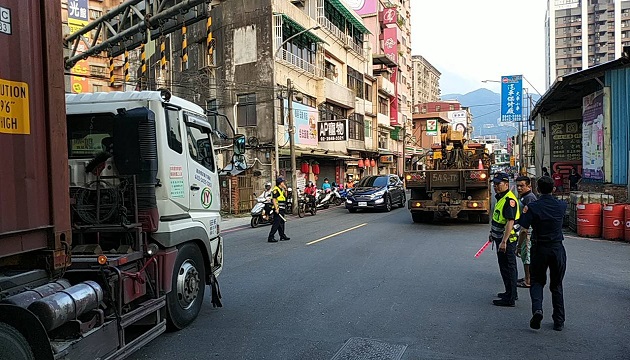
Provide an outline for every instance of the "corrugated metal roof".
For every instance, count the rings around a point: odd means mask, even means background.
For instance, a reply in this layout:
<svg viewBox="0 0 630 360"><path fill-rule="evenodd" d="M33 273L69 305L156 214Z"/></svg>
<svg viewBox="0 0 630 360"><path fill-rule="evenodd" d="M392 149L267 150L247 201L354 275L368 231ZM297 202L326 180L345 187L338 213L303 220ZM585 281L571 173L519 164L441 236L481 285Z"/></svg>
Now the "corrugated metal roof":
<svg viewBox="0 0 630 360"><path fill-rule="evenodd" d="M611 89L611 115L612 165L612 177L611 181L615 184L627 184L629 180L628 175L630 144L630 103L630 68L615 69L607 72L605 82Z"/></svg>

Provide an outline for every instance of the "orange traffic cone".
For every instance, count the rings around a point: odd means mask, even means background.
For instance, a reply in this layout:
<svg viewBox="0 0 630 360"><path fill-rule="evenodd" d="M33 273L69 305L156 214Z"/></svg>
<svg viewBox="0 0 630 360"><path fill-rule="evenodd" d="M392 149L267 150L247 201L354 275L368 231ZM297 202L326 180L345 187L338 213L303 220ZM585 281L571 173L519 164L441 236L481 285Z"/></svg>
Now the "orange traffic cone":
<svg viewBox="0 0 630 360"><path fill-rule="evenodd" d="M484 169L482 160L480 158L478 164L478 169L481 170L483 170Z"/></svg>

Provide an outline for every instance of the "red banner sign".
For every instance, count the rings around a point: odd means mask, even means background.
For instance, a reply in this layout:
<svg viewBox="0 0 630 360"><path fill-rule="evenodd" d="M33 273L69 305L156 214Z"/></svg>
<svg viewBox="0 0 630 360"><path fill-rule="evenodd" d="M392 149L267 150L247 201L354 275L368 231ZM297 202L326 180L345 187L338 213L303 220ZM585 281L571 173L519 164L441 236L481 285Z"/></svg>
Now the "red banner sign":
<svg viewBox="0 0 630 360"><path fill-rule="evenodd" d="M387 8L382 11L380 15L380 19L382 24L384 25L395 24L397 21L397 14L398 16L397 9L394 7L390 8Z"/></svg>

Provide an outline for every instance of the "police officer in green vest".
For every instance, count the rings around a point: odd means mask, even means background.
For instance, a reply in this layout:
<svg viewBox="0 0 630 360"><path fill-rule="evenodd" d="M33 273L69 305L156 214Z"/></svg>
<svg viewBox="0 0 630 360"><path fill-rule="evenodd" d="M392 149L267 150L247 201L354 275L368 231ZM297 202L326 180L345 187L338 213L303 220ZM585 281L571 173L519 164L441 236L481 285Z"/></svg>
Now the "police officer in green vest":
<svg viewBox="0 0 630 360"><path fill-rule="evenodd" d="M272 227L268 236L268 242L278 242L278 240L274 238L276 232L279 232L280 236L280 240L285 241L291 239L285 235L285 214L287 197L287 188L283 178L281 177L276 179L276 185L272 191L273 211L276 213Z"/></svg>
<svg viewBox="0 0 630 360"><path fill-rule="evenodd" d="M515 223L520 218L519 205L519 200L509 189L509 182L510 178L508 174L501 172L496 173L492 181L495 191L496 203L493 211L490 235L490 239L494 242L497 247L497 254L500 271L505 287L505 292L497 294L500 299L492 301L495 306L501 306L514 307L517 296L517 276L516 249L518 236L515 230Z"/></svg>

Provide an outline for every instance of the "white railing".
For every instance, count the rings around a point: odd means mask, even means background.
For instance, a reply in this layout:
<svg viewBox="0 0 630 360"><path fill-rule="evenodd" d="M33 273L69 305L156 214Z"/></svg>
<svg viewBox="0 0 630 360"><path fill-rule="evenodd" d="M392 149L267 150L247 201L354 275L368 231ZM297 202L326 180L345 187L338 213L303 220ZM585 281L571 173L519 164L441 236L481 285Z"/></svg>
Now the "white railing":
<svg viewBox="0 0 630 360"><path fill-rule="evenodd" d="M317 66L302 58L290 52L283 48L278 52L277 59L281 61L285 62L293 66L303 70L313 75L318 77L322 77L322 71Z"/></svg>
<svg viewBox="0 0 630 360"><path fill-rule="evenodd" d="M320 15L318 19L319 24L327 30L334 36L344 44L346 45L361 57L367 57L362 44L358 44L354 42L350 36L349 36L343 31L337 27L324 16Z"/></svg>

